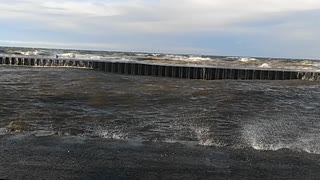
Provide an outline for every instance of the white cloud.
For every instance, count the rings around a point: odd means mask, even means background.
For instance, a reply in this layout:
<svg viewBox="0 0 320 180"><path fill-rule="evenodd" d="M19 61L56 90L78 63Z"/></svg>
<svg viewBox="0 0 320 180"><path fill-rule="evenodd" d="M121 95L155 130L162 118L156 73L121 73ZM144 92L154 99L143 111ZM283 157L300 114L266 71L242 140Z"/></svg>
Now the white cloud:
<svg viewBox="0 0 320 180"><path fill-rule="evenodd" d="M193 32L216 31L222 31L231 28L241 28L241 22L253 21L300 11L316 10L320 8L320 1L316 0L169 0L149 1L145 0L111 1L98 1L54 0L13 0L9 1L0 1L0 19L12 19L27 22L34 24L41 24L41 27L52 28L68 31L76 31L83 32L94 31L94 33L103 33L106 29L110 29L123 32L162 33L182 33Z"/></svg>
<svg viewBox="0 0 320 180"><path fill-rule="evenodd" d="M76 47L80 49L86 49L101 50L106 49L115 50L123 48L126 48L125 45L109 43L76 43L56 42L52 42L32 41L23 41L5 40L0 40L0 44L3 46L9 46L24 47L45 48L74 48Z"/></svg>

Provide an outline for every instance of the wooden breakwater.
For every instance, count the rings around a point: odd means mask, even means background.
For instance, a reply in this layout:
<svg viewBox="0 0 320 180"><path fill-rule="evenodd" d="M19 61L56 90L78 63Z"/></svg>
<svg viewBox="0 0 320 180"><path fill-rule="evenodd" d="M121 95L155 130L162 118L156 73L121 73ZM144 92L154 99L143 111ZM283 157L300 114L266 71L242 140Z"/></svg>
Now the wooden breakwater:
<svg viewBox="0 0 320 180"><path fill-rule="evenodd" d="M73 59L46 58L22 56L0 56L0 65L26 66L49 67L75 67L92 69L107 72L132 75L153 76L165 77L189 79L218 80L225 80L229 79L240 80L292 80L296 79L316 81L320 81L320 72L295 71L264 69L248 69L234 68L212 67L189 66L173 65L168 65L148 64L137 62L119 62L95 60Z"/></svg>

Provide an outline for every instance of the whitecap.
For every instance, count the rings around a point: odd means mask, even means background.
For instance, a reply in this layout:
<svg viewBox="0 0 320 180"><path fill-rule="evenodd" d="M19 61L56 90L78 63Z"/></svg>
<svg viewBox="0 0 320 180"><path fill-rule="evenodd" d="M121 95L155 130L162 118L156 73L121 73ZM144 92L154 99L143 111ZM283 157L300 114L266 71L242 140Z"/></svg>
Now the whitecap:
<svg viewBox="0 0 320 180"><path fill-rule="evenodd" d="M77 54L73 53L63 53L61 54L57 54L59 58L76 58L77 56Z"/></svg>
<svg viewBox="0 0 320 180"><path fill-rule="evenodd" d="M243 57L238 60L238 61L247 63L248 62L257 61L257 59L255 58L247 58Z"/></svg>
<svg viewBox="0 0 320 180"><path fill-rule="evenodd" d="M127 135L126 133L113 131L107 130L97 130L93 133L96 135L102 138L109 139L114 139L123 140L127 139Z"/></svg>
<svg viewBox="0 0 320 180"><path fill-rule="evenodd" d="M20 54L28 56L33 56L31 55L35 56L39 54L40 52L37 50L33 50L35 51L27 51L23 52L25 51L20 51Z"/></svg>
<svg viewBox="0 0 320 180"><path fill-rule="evenodd" d="M200 57L194 56L196 57L190 57L185 60L187 61L195 62L208 61L212 59L210 58L206 58Z"/></svg>
<svg viewBox="0 0 320 180"><path fill-rule="evenodd" d="M265 68L271 68L271 66L267 63L264 63L258 67Z"/></svg>

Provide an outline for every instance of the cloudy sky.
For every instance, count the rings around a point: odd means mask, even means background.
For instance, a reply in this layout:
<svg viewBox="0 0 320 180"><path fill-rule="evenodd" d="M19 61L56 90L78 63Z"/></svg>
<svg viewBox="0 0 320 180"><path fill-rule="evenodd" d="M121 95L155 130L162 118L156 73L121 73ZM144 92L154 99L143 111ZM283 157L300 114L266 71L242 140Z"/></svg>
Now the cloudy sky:
<svg viewBox="0 0 320 180"><path fill-rule="evenodd" d="M155 52L182 53L224 55L283 57L312 58L320 58L320 0L315 0L0 0L0 46L17 46L88 49Z"/></svg>

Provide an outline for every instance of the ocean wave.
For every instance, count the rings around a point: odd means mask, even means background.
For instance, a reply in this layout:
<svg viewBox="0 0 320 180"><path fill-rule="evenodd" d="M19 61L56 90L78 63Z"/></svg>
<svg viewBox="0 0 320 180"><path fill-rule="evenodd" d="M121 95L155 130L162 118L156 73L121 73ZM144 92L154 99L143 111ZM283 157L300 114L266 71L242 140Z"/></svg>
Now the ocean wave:
<svg viewBox="0 0 320 180"><path fill-rule="evenodd" d="M224 143L219 142L216 140L214 138L213 132L207 127L193 127L190 129L192 129L198 141L198 145L207 146L223 147L226 146Z"/></svg>
<svg viewBox="0 0 320 180"><path fill-rule="evenodd" d="M251 145L252 148L256 150L260 150L277 151L283 149L288 149L297 151L301 151L313 154L320 154L320 144L319 140L313 139L304 139L302 140L298 140L292 143L287 144L289 143L282 142L280 141L274 144L265 144L262 142L256 142L256 141L252 144Z"/></svg>
<svg viewBox="0 0 320 180"><path fill-rule="evenodd" d="M246 144L250 147L256 150L269 151L277 151L283 149L288 149L296 151L300 151L315 154L320 154L320 138L319 140L320 133L311 133L301 132L298 134L295 133L298 132L293 126L291 132L288 132L290 127L281 125L278 127L276 126L280 124L275 125L269 124L270 125L264 124L257 125L247 125L244 129L243 138Z"/></svg>
<svg viewBox="0 0 320 180"><path fill-rule="evenodd" d="M211 58L207 57L198 56L182 55L163 54L162 54L151 54L151 55L144 56L146 55L141 56L144 57L147 59L149 57L154 60L167 60L176 61L193 62L200 62L212 60Z"/></svg>
<svg viewBox="0 0 320 180"><path fill-rule="evenodd" d="M206 57L193 56L195 57L191 57L184 59L188 62L194 62L209 61L213 59Z"/></svg>
<svg viewBox="0 0 320 180"><path fill-rule="evenodd" d="M258 67L265 68L271 68L271 66L267 63L264 63Z"/></svg>
<svg viewBox="0 0 320 180"><path fill-rule="evenodd" d="M49 57L53 56L53 53L51 51L47 50L23 50L19 51L15 50L16 51L8 51L7 54L19 55L28 56L42 56Z"/></svg>
<svg viewBox="0 0 320 180"><path fill-rule="evenodd" d="M93 134L99 137L106 139L111 139L124 140L128 139L128 134L120 131L113 131L109 130L99 129L100 130L96 130Z"/></svg>
<svg viewBox="0 0 320 180"><path fill-rule="evenodd" d="M241 57L243 58L239 58L238 61L241 62L247 63L250 62L257 61L257 59L255 58L247 58Z"/></svg>
<svg viewBox="0 0 320 180"><path fill-rule="evenodd" d="M37 56L39 53L39 51L37 50L33 51L24 51L26 52L20 51L19 53L23 55L29 56L33 55L31 56Z"/></svg>
<svg viewBox="0 0 320 180"><path fill-rule="evenodd" d="M105 58L107 58L102 56L97 55L87 54L71 53L61 53L56 55L60 58L75 59L88 59L99 60Z"/></svg>

